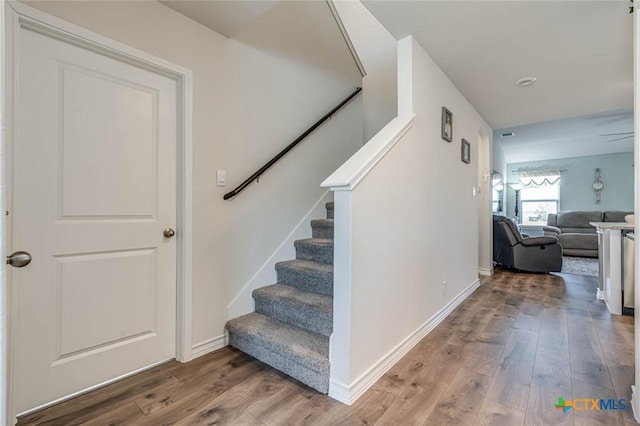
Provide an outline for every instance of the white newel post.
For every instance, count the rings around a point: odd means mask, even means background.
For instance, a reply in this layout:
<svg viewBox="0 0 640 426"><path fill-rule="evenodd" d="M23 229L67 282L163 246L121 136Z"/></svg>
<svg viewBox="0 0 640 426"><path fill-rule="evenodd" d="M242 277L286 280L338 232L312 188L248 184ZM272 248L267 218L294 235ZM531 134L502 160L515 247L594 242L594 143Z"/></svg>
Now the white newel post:
<svg viewBox="0 0 640 426"><path fill-rule="evenodd" d="M352 192L350 187L332 187L334 198L334 276L333 319L334 325L330 343L330 380L329 395L333 398L350 405L352 401L349 386L351 382L350 374L351 326L351 199Z"/></svg>

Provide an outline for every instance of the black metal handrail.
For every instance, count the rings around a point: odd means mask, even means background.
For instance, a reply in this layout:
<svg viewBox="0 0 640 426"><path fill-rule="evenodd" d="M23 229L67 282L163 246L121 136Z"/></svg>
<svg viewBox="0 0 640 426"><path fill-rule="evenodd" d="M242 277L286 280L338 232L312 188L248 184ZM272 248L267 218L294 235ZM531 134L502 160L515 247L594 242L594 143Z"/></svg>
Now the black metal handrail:
<svg viewBox="0 0 640 426"><path fill-rule="evenodd" d="M241 192L255 180L258 180L260 176L291 150L317 128L352 99L361 92L362 88L357 86L356 90L314 124L307 130L281 151L269 161L233 190L227 193L222 197L225 201L237 195Z"/></svg>

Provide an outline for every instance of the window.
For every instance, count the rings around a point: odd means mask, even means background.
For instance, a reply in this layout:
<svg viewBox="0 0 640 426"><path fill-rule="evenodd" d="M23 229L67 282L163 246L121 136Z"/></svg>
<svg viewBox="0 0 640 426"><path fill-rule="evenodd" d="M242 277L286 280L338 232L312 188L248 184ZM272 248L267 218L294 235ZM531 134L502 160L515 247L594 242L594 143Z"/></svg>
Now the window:
<svg viewBox="0 0 640 426"><path fill-rule="evenodd" d="M521 191L521 221L522 225L537 226L542 226L547 224L547 217L549 213L558 213L559 198L560 174L531 177L527 177L520 179L524 186Z"/></svg>

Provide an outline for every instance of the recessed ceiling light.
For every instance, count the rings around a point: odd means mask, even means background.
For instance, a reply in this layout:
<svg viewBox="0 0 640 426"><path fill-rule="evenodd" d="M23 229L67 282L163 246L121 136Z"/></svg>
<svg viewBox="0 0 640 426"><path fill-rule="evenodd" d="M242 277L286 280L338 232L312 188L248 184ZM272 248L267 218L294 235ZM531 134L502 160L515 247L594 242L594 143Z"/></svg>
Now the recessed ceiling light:
<svg viewBox="0 0 640 426"><path fill-rule="evenodd" d="M501 133L500 136L503 137L511 137L516 135L512 132L508 132L506 133Z"/></svg>
<svg viewBox="0 0 640 426"><path fill-rule="evenodd" d="M520 87L525 87L530 85L534 83L537 79L536 77L529 76L527 77L523 77L516 80L515 84Z"/></svg>

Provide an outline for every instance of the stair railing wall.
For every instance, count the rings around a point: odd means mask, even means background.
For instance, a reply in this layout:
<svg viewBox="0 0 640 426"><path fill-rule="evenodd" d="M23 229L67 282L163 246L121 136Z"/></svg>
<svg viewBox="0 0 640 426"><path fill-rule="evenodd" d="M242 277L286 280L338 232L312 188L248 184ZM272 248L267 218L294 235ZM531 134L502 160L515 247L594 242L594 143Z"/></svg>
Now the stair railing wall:
<svg viewBox="0 0 640 426"><path fill-rule="evenodd" d="M398 41L398 115L322 184L334 192L334 323L330 350L331 372L329 395L350 405L444 319L478 287L479 217L478 197L487 196L478 192L478 145L474 142L471 146L471 162L461 158L461 140L475 141L480 128L485 134L491 134L491 128L422 48L411 36ZM443 105L453 112L453 141L441 139L441 113Z"/></svg>
<svg viewBox="0 0 640 426"><path fill-rule="evenodd" d="M349 405L355 401L371 384L365 383L354 390L353 386L351 361L354 348L352 330L357 317L356 304L362 306L361 302L353 298L353 255L352 246L355 229L359 225L353 221L354 213L352 209L354 192L358 186L385 156L410 132L414 125L415 114L403 119L395 118L329 177L321 185L332 189L334 196L334 308L333 314L334 326L331 338L331 376L329 396Z"/></svg>

